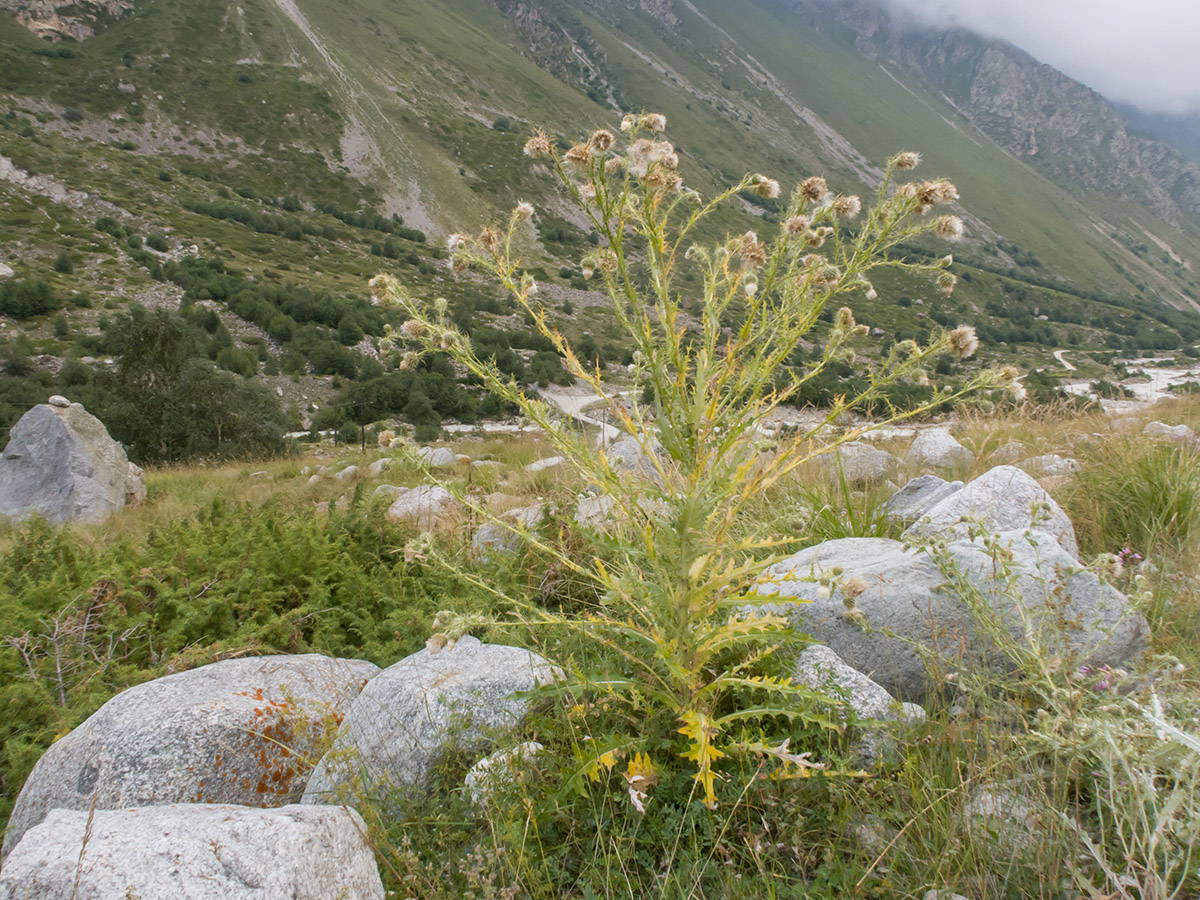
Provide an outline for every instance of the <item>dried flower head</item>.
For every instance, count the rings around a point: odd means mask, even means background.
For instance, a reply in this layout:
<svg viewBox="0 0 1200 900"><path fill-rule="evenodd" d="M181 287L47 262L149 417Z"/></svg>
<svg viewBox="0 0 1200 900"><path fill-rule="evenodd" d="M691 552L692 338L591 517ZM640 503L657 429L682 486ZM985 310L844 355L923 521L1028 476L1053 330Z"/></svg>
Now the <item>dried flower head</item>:
<svg viewBox="0 0 1200 900"><path fill-rule="evenodd" d="M760 242L755 232L748 231L741 236L732 240L729 247L729 252L737 256L746 268L757 269L764 265L767 259L767 253L765 245Z"/></svg>
<svg viewBox="0 0 1200 900"><path fill-rule="evenodd" d="M760 196L770 199L777 199L780 195L781 189L778 181L767 177L761 174L757 174L753 177L752 182L755 192Z"/></svg>
<svg viewBox="0 0 1200 900"><path fill-rule="evenodd" d="M620 173L625 167L627 163L626 158L619 156L614 156L605 160L604 167L604 171L606 175L614 175Z"/></svg>
<svg viewBox="0 0 1200 900"><path fill-rule="evenodd" d="M787 219L784 224L784 229L787 234L791 236L799 236L804 234L811 225L811 221L807 216L797 215Z"/></svg>
<svg viewBox="0 0 1200 900"><path fill-rule="evenodd" d="M666 117L658 113L649 113L644 116L642 122L643 126L651 132L660 133L664 131L666 127Z"/></svg>
<svg viewBox="0 0 1200 900"><path fill-rule="evenodd" d="M934 205L950 202L958 199L959 195L956 187L950 182L944 179L922 182L917 188L917 195L923 212Z"/></svg>
<svg viewBox="0 0 1200 900"><path fill-rule="evenodd" d="M861 212L861 201L859 197L854 195L849 196L840 196L835 199L832 204L833 211L836 215L847 218L854 218Z"/></svg>
<svg viewBox="0 0 1200 900"><path fill-rule="evenodd" d="M950 332L949 339L951 348L955 354L961 358L968 358L973 355L979 346L979 342L974 327L965 325L961 325Z"/></svg>
<svg viewBox="0 0 1200 900"><path fill-rule="evenodd" d="M592 158L592 154L587 143L577 143L566 151L563 158L568 163L579 168L586 168L590 163Z"/></svg>
<svg viewBox="0 0 1200 900"><path fill-rule="evenodd" d="M528 140L524 146L524 153L531 158L540 158L552 156L553 151L552 145L546 134L542 131L538 131Z"/></svg>
<svg viewBox="0 0 1200 900"><path fill-rule="evenodd" d="M876 289L868 283L866 287L865 295L866 299L873 300L877 298L878 296Z"/></svg>
<svg viewBox="0 0 1200 900"><path fill-rule="evenodd" d="M630 132L636 123L636 117L632 115L627 115L622 118L619 128L621 132L626 133Z"/></svg>
<svg viewBox="0 0 1200 900"><path fill-rule="evenodd" d="M860 578L852 576L842 581L840 586L843 594L843 601L847 607L853 607L855 599L867 590L868 584Z"/></svg>
<svg viewBox="0 0 1200 900"><path fill-rule="evenodd" d="M816 266L824 264L825 259L821 254L810 253L802 257L800 261L803 267L808 268L812 268Z"/></svg>
<svg viewBox="0 0 1200 900"><path fill-rule="evenodd" d="M964 227L962 219L957 216L948 215L940 217L935 221L934 230L938 236L950 241L958 241L962 240L964 233Z"/></svg>
<svg viewBox="0 0 1200 900"><path fill-rule="evenodd" d="M1020 376L1020 371L1016 366L1008 365L1000 368L1000 377L1007 382L1016 382Z"/></svg>
<svg viewBox="0 0 1200 900"><path fill-rule="evenodd" d="M494 228L490 226L486 226L481 231L478 238L480 245L489 250L494 250L499 246L500 240L499 232Z"/></svg>
<svg viewBox="0 0 1200 900"><path fill-rule="evenodd" d="M819 202L828 195L829 191L827 183L824 178L817 176L811 176L803 181L800 186L800 192L804 199L810 202Z"/></svg>
<svg viewBox="0 0 1200 900"><path fill-rule="evenodd" d="M758 290L758 284L757 280L753 275L749 275L744 279L742 287L748 299L753 299Z"/></svg>
<svg viewBox="0 0 1200 900"><path fill-rule="evenodd" d="M918 152L910 151L905 151L898 154L895 158L895 166L899 169L912 169L918 166L921 160L921 156Z"/></svg>
<svg viewBox="0 0 1200 900"><path fill-rule="evenodd" d="M590 136L588 141L588 145L593 152L602 154L608 151L614 144L615 138L612 132L606 129L599 129Z"/></svg>
<svg viewBox="0 0 1200 900"><path fill-rule="evenodd" d="M409 319L403 323L400 330L406 337L414 340L422 337L425 332L424 324L417 320Z"/></svg>
<svg viewBox="0 0 1200 900"><path fill-rule="evenodd" d="M532 204L526 201L520 201L516 206L514 210L517 217L522 220L528 220L534 215L534 208Z"/></svg>
<svg viewBox="0 0 1200 900"><path fill-rule="evenodd" d="M578 187L579 193L582 199L586 201L591 201L595 199L596 195L596 190L594 185L589 182L583 182Z"/></svg>
<svg viewBox="0 0 1200 900"><path fill-rule="evenodd" d="M844 331L850 331L855 328L856 324L853 312L849 307L842 307L835 313L835 328Z"/></svg>
<svg viewBox="0 0 1200 900"><path fill-rule="evenodd" d="M463 249L466 243L466 237L458 233L452 233L447 239L447 250L452 255Z"/></svg>
<svg viewBox="0 0 1200 900"><path fill-rule="evenodd" d="M808 231L804 237L805 243L810 247L815 248L819 248L823 246L828 236L832 234L833 228L826 226Z"/></svg>

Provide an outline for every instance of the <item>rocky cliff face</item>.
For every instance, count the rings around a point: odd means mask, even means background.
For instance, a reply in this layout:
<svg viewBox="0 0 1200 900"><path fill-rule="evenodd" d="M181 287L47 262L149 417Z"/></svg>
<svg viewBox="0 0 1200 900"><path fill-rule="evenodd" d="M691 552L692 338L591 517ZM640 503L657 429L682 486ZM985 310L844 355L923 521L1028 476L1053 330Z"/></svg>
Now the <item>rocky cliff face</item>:
<svg viewBox="0 0 1200 900"><path fill-rule="evenodd" d="M118 18L133 11L133 0L0 0L0 8L14 15L19 23L41 37L56 40L68 37L81 42L93 36L97 22L107 18Z"/></svg>
<svg viewBox="0 0 1200 900"><path fill-rule="evenodd" d="M1065 178L1095 192L1108 193L1124 201L1143 203L1169 222L1184 217L1200 223L1200 168L1168 144L1130 132L1123 118L1105 98L1013 46L960 30L941 31L896 20L874 0L855 0L831 4L815 0L789 0L793 9L818 29L850 34L859 51L883 61L891 61L924 81L953 104L969 120L1007 150L1025 158L1056 180Z"/></svg>

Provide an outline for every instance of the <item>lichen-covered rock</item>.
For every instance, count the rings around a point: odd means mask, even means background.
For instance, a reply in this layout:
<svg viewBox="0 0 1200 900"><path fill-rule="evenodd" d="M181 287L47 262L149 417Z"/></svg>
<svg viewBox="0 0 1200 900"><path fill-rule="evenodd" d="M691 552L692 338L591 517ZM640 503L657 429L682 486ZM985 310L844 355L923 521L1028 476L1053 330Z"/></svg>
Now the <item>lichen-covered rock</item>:
<svg viewBox="0 0 1200 900"><path fill-rule="evenodd" d="M432 527L458 507L458 502L447 489L438 485L424 485L416 487L400 489L385 515L388 520L394 522L415 522L422 528Z"/></svg>
<svg viewBox="0 0 1200 900"><path fill-rule="evenodd" d="M889 519L910 522L918 519L939 502L964 487L961 481L948 482L937 476L931 474L912 479L897 491L884 505L884 509Z"/></svg>
<svg viewBox="0 0 1200 900"><path fill-rule="evenodd" d="M0 519L21 520L38 514L52 522L77 521L91 523L103 521L124 507L129 499L135 501L145 497L145 486L140 469L130 464L122 447L108 435L104 425L77 403L73 404L56 395L56 403L33 406L12 428L8 445L0 456Z"/></svg>
<svg viewBox="0 0 1200 900"><path fill-rule="evenodd" d="M1033 529L1051 534L1072 557L1078 558L1078 547L1073 526L1068 516L1031 475L1014 466L998 466L983 474L932 507L903 534L906 538L936 536L949 540L968 537L974 525L993 532Z"/></svg>
<svg viewBox="0 0 1200 900"><path fill-rule="evenodd" d="M341 808L292 805L274 809L257 809L233 805L176 804L117 810L96 809L89 822L89 811L54 809L41 824L30 830L9 856L0 875L0 900L180 900L284 900L382 900L385 894L363 821L355 811Z"/></svg>
<svg viewBox="0 0 1200 900"><path fill-rule="evenodd" d="M947 428L934 428L921 431L910 446L905 458L907 464L918 467L947 468L960 468L968 466L975 460L973 454L953 437Z"/></svg>
<svg viewBox="0 0 1200 900"><path fill-rule="evenodd" d="M94 802L99 809L178 803L233 803L251 806L280 806L298 799L306 786L311 757L366 683L380 670L366 661L334 659L312 654L225 660L134 686L111 699L87 720L46 750L17 797L2 849L6 855L25 832L54 808L87 810Z"/></svg>
<svg viewBox="0 0 1200 900"><path fill-rule="evenodd" d="M315 768L304 795L304 803L357 803L364 799L387 804L394 789L423 783L439 755L454 744L483 744L495 730L516 728L527 711L528 700L516 695L561 677L561 672L540 656L522 648L482 643L469 635L434 653L427 648L389 667L371 681L351 706L332 748Z"/></svg>
<svg viewBox="0 0 1200 900"><path fill-rule="evenodd" d="M779 602L768 605L789 616L794 626L829 647L852 668L865 673L895 697L919 702L938 692L940 685L932 683L920 646L937 658L946 672L969 664L1007 671L1012 663L996 648L980 618L986 612L1020 644L1034 633L1047 652L1061 656L1064 664L1121 665L1145 649L1148 631L1144 617L1112 586L1102 583L1094 572L1081 568L1051 536L1040 532L1007 532L996 536L1007 560L994 558L981 540L951 541L940 560L930 551L883 538L846 538L813 546L768 569L754 592L776 596Z"/></svg>

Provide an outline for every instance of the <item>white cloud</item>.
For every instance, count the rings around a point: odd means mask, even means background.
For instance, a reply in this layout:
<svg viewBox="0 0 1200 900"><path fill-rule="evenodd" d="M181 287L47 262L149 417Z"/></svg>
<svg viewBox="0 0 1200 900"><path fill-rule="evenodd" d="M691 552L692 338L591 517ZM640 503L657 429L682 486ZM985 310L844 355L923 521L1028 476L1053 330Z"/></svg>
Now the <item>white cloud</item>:
<svg viewBox="0 0 1200 900"><path fill-rule="evenodd" d="M961 0L885 0L892 9L912 13L923 23L947 27L959 26L1007 40L1113 100L1127 102L1151 111L1176 112L1200 111L1200 2L1194 0Z"/></svg>

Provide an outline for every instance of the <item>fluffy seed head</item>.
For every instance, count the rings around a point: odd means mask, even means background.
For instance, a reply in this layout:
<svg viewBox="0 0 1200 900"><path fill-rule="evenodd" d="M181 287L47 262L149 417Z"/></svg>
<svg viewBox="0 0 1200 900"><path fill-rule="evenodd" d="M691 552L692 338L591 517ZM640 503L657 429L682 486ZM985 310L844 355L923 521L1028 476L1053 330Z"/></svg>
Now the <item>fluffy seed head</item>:
<svg viewBox="0 0 1200 900"><path fill-rule="evenodd" d="M961 358L968 358L973 355L978 348L979 343L974 326L960 325L949 333L950 346L954 353Z"/></svg>
<svg viewBox="0 0 1200 900"><path fill-rule="evenodd" d="M833 201L832 208L835 214L842 217L849 218L854 218L861 212L861 202L858 196L852 195L850 196L839 196Z"/></svg>
<svg viewBox="0 0 1200 900"><path fill-rule="evenodd" d="M552 155L553 149L550 141L544 132L538 131L535 135L528 140L524 146L524 153L531 158L542 158Z"/></svg>
<svg viewBox="0 0 1200 900"><path fill-rule="evenodd" d="M666 116L656 113L651 113L644 116L642 121L645 128L651 132L660 133L664 131L666 127Z"/></svg>
<svg viewBox="0 0 1200 900"><path fill-rule="evenodd" d="M800 186L800 191L805 200L812 202L818 202L824 198L829 192L828 186L826 180L819 176L811 176L803 181Z"/></svg>
<svg viewBox="0 0 1200 900"><path fill-rule="evenodd" d="M759 268L766 263L767 257L766 247L759 241L755 232L749 230L742 236L731 241L730 252L739 257L747 268L755 269Z"/></svg>
<svg viewBox="0 0 1200 900"><path fill-rule="evenodd" d="M956 216L949 215L940 217L936 220L934 227L935 232L938 236L950 241L958 241L962 240L964 233L964 227L962 219Z"/></svg>
<svg viewBox="0 0 1200 900"><path fill-rule="evenodd" d="M754 176L753 183L755 192L760 196L770 199L777 199L780 195L781 189L778 181L773 179L768 178L763 175L759 174Z"/></svg>
<svg viewBox="0 0 1200 900"><path fill-rule="evenodd" d="M419 321L410 319L405 321L401 326L401 330L404 335L411 339L419 339L425 334L425 326Z"/></svg>
<svg viewBox="0 0 1200 900"><path fill-rule="evenodd" d="M524 201L520 201L516 206L514 211L519 219L524 220L530 219L534 213L534 208L531 203Z"/></svg>
<svg viewBox="0 0 1200 900"><path fill-rule="evenodd" d="M957 282L956 276L948 272L941 272L937 278L938 288L943 295L948 297L952 295L954 289Z"/></svg>
<svg viewBox="0 0 1200 900"><path fill-rule="evenodd" d="M479 239L479 243L488 250L494 250L498 247L500 240L500 236L497 230L488 225L480 231Z"/></svg>
<svg viewBox="0 0 1200 900"><path fill-rule="evenodd" d="M466 243L466 237L459 233L452 233L447 239L447 250L452 255L462 250Z"/></svg>
<svg viewBox="0 0 1200 900"><path fill-rule="evenodd" d="M568 150L563 157L566 162L578 168L586 168L592 159L592 154L587 143L577 143Z"/></svg>
<svg viewBox="0 0 1200 900"><path fill-rule="evenodd" d="M615 138L611 131L604 129L599 129L590 136L588 143L589 147L596 153L603 153L609 150L613 145Z"/></svg>
<svg viewBox="0 0 1200 900"><path fill-rule="evenodd" d="M809 217L798 215L787 219L784 224L784 228L786 233L791 236L799 236L804 234L808 229L811 223Z"/></svg>
<svg viewBox="0 0 1200 900"><path fill-rule="evenodd" d="M621 132L626 133L630 132L633 128L636 122L636 118L632 115L627 115L623 117L619 127Z"/></svg>
<svg viewBox="0 0 1200 900"><path fill-rule="evenodd" d="M895 158L895 164L897 169L912 169L918 166L922 158L919 153L912 151L905 151L898 154Z"/></svg>

